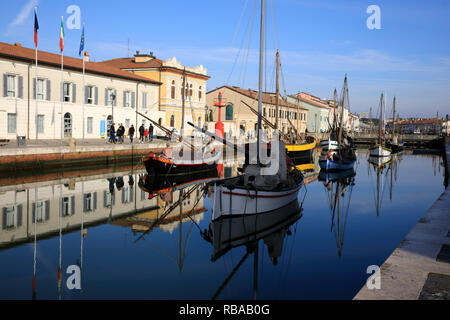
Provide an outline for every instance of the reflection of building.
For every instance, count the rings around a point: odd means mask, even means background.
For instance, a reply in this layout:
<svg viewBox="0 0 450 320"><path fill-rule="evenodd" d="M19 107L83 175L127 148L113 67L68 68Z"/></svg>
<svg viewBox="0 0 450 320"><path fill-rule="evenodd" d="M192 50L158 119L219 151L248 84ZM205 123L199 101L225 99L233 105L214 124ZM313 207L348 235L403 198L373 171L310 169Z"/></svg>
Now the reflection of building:
<svg viewBox="0 0 450 320"><path fill-rule="evenodd" d="M34 183L24 190L22 185L0 187L1 226L0 233L0 247L7 247L34 240L34 221L37 220L37 234L39 239L56 234L59 230L60 221L64 232L75 230L81 226L81 215L83 215L83 222L86 227L110 221L119 217L131 215L158 207L159 203L156 198L149 200L146 193L137 188L138 174L128 175L128 172L123 172L95 176L90 179L80 178L65 182L62 186L59 181L40 182Z"/></svg>
<svg viewBox="0 0 450 320"><path fill-rule="evenodd" d="M89 61L89 56L86 52L86 63L85 86L83 91L82 60L64 56L64 78L61 80L61 55L38 51L38 75L35 79L35 50L23 47L19 44L11 45L4 43L0 43L0 69L2 88L0 100L0 138L14 139L18 136L25 136L30 139L35 139L37 134L39 139L60 139L62 134L65 138L83 138L83 103L85 104L84 121L84 137L89 138L99 138L106 135L108 125L113 119L116 124L121 123L127 128L132 124L136 125L136 115L135 110L157 111L157 106L159 91L159 82L123 71L118 68L99 63ZM38 100L37 111L35 104L35 96ZM62 111L60 104L64 100Z"/></svg>
<svg viewBox="0 0 450 320"><path fill-rule="evenodd" d="M232 86L223 86L207 93L207 98L209 130L214 132L214 123L218 121L218 108L214 108L214 102L220 91L227 107L221 108L221 119L225 127L225 134L229 136L238 137L243 135L246 137L254 135L254 131L257 127L257 116L243 102L249 105L256 111L258 110L258 92L249 89L247 90ZM300 132L304 133L306 128L306 121L307 109L303 107L288 102L279 96L279 130L287 134L290 127L289 120L296 128L298 127ZM262 115L266 118L273 124L275 123L276 94L272 93L263 93L262 104ZM263 128L267 127L263 121Z"/></svg>
<svg viewBox="0 0 450 320"><path fill-rule="evenodd" d="M187 133L192 132L192 128L186 124L189 121L203 127L205 119L206 83L209 78L207 71L202 65L192 68L184 67L174 56L174 58L163 61L153 56L153 53L147 54L140 54L138 51L133 58L120 58L102 62L101 64L113 66L146 78L162 83L159 95L159 112L148 112L147 115L153 120L167 127L174 128L179 131L181 127L183 94L185 97L185 121L184 128ZM185 86L185 91L183 88L183 74L184 70L186 75Z"/></svg>

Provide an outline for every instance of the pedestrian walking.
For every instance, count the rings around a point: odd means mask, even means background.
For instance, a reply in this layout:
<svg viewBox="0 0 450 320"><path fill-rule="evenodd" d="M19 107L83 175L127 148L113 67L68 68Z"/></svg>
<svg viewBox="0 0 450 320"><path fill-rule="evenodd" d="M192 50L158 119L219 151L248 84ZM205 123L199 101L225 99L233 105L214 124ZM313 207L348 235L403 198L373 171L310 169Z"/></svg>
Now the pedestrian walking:
<svg viewBox="0 0 450 320"><path fill-rule="evenodd" d="M146 143L148 141L149 135L149 130L147 129L145 129L144 135Z"/></svg>
<svg viewBox="0 0 450 320"><path fill-rule="evenodd" d="M113 123L110 128L110 138L109 142L112 143L116 144L116 139L115 135L116 131L115 130L115 124Z"/></svg>
<svg viewBox="0 0 450 320"><path fill-rule="evenodd" d="M119 126L118 131L117 129L117 133L119 140L119 141L121 144L125 141L124 140L125 129L122 123Z"/></svg>
<svg viewBox="0 0 450 320"><path fill-rule="evenodd" d="M149 134L150 142L154 141L153 140L153 136L154 128L152 124L150 124L149 130Z"/></svg>
<svg viewBox="0 0 450 320"><path fill-rule="evenodd" d="M129 129L128 135L129 135L131 143L133 143L134 133L135 135L135 129L133 125L133 123Z"/></svg>
<svg viewBox="0 0 450 320"><path fill-rule="evenodd" d="M145 129L144 124L140 124L142 125L139 128L140 140L142 144L144 141L144 137Z"/></svg>

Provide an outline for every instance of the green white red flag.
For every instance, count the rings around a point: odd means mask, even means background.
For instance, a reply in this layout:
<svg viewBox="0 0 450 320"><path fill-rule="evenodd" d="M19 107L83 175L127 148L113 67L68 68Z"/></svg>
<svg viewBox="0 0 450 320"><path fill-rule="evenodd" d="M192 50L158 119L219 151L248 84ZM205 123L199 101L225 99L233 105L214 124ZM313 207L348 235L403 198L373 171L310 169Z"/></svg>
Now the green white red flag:
<svg viewBox="0 0 450 320"><path fill-rule="evenodd" d="M63 17L61 17L61 23L60 40L60 44L59 42L61 53L62 53L64 49L64 28Z"/></svg>

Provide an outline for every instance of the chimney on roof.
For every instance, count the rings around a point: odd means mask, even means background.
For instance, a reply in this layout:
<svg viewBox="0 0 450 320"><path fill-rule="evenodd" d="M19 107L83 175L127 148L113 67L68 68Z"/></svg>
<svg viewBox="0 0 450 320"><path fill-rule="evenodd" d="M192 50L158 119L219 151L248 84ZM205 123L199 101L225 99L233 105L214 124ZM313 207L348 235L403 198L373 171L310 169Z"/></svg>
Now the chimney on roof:
<svg viewBox="0 0 450 320"><path fill-rule="evenodd" d="M22 47L21 43L16 42L15 41L14 46L21 47Z"/></svg>
<svg viewBox="0 0 450 320"><path fill-rule="evenodd" d="M135 59L135 63L144 63L154 59L153 52L151 52L148 54L140 54L140 51L136 51L136 54L134 55Z"/></svg>
<svg viewBox="0 0 450 320"><path fill-rule="evenodd" d="M90 56L88 52L86 51L85 50L84 56L85 62L90 62Z"/></svg>

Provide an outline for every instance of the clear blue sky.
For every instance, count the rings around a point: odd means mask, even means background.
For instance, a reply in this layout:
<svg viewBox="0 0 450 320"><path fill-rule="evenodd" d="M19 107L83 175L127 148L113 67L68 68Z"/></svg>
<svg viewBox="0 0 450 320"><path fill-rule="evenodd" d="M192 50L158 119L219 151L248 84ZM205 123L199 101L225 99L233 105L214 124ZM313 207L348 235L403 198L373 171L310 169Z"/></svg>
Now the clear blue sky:
<svg viewBox="0 0 450 320"><path fill-rule="evenodd" d="M355 0L268 0L266 89L274 90L274 50L279 47L282 64L281 92L292 93L306 91L323 98L331 98L334 88L341 89L345 73L348 73L351 109L355 112L368 112L371 106L376 113L380 94L383 90L387 96L387 110L391 110L393 94L397 96L398 108L401 116L426 117L450 113L450 0L421 1L417 0L377 0L373 1ZM95 61L128 56L128 39L132 55L137 50L144 52L153 51L156 56L164 60L175 56L184 64L191 66L203 64L211 77L208 83L208 90L224 84L257 89L257 52L259 43L259 0L195 1L152 1L146 0L124 1L84 1L17 0L0 2L0 41L11 43L19 42L28 47L33 47L33 9L37 4L40 28L39 33L39 49L58 53L59 24L61 15L67 20L71 14L65 12L71 4L81 8L81 19L86 25L86 49ZM69 30L66 25L66 55L78 56L81 30ZM381 30L370 30L366 27L367 7L374 4L381 8ZM256 13L251 20L253 9Z"/></svg>

